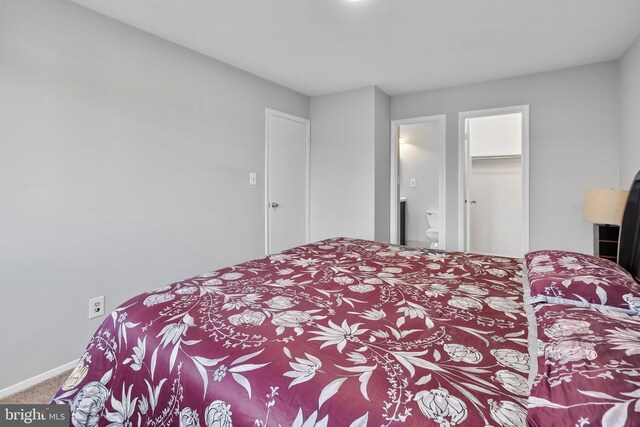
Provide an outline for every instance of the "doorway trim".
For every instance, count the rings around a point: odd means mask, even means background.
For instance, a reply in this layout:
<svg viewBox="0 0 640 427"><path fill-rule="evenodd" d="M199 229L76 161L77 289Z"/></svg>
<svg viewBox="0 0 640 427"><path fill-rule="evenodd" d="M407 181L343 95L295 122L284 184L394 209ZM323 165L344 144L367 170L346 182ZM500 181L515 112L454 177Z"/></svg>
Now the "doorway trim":
<svg viewBox="0 0 640 427"><path fill-rule="evenodd" d="M265 113L265 147L264 196L265 218L265 255L269 255L270 241L270 229L269 224L270 216L269 183L270 137L270 117L279 117L291 120L306 125L306 152L305 167L306 171L305 196L306 201L305 208L306 235L305 238L306 243L310 243L310 120L279 111L270 108L266 108Z"/></svg>
<svg viewBox="0 0 640 427"><path fill-rule="evenodd" d="M390 175L390 244L399 244L399 238L400 178L399 174L400 170L399 166L400 162L399 147L399 131L401 125L419 124L424 123L435 122L439 122L440 153L439 166L440 164L439 183L439 239L440 249L446 249L446 155L446 114L435 115L395 120L391 120L391 132Z"/></svg>
<svg viewBox="0 0 640 427"><path fill-rule="evenodd" d="M465 119L518 113L522 114L521 162L522 178L522 206L523 210L522 227L522 247L523 255L529 252L529 239L530 235L529 222L529 141L530 137L529 116L530 108L528 104L514 106L461 112L459 113L458 144L458 233L458 250L463 252L467 251L466 244L466 209L465 202L467 198L468 180L468 159L469 153L468 140L465 128Z"/></svg>

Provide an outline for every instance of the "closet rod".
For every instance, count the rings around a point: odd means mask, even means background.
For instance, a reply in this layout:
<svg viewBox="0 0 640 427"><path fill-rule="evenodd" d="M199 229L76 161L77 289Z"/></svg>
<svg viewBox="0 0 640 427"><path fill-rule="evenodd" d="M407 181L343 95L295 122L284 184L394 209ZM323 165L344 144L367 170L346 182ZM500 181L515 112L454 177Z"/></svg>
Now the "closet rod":
<svg viewBox="0 0 640 427"><path fill-rule="evenodd" d="M521 158L521 155L496 155L494 156L474 156L473 155L472 160L490 160L509 159L514 159Z"/></svg>

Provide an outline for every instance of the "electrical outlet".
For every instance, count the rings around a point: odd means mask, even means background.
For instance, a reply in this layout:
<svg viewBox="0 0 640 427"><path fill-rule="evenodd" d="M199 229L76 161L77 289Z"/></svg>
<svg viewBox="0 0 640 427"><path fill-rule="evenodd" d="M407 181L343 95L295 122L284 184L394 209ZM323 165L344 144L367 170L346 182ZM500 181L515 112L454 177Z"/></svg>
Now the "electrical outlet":
<svg viewBox="0 0 640 427"><path fill-rule="evenodd" d="M100 297L93 298L89 300L89 319L90 319L104 315L105 308L104 301L104 296L98 296Z"/></svg>
<svg viewBox="0 0 640 427"><path fill-rule="evenodd" d="M416 187L416 179L410 179L410 186L412 187Z"/></svg>
<svg viewBox="0 0 640 427"><path fill-rule="evenodd" d="M250 174L249 185L253 185L251 186L257 185L257 175L255 172L251 172Z"/></svg>

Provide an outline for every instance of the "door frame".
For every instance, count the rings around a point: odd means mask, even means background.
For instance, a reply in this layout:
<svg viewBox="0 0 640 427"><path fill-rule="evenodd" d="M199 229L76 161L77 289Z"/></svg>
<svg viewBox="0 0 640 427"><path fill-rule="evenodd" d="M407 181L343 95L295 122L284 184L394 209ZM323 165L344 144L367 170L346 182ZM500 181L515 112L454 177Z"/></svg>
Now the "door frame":
<svg viewBox="0 0 640 427"><path fill-rule="evenodd" d="M529 155L530 129L529 116L530 106L528 104L514 106L459 112L458 147L459 158L458 167L459 173L458 184L458 251L468 252L466 233L467 226L466 204L464 200L468 200L469 152L468 135L465 128L466 119L517 113L522 113L521 161L522 181L522 206L523 210L522 227L522 249L523 255L529 252L529 239L530 235L529 220Z"/></svg>
<svg viewBox="0 0 640 427"><path fill-rule="evenodd" d="M439 122L440 153L441 153L439 161L440 166L439 181L439 249L446 249L446 153L446 114L435 115L395 120L391 120L391 141L390 170L390 244L399 244L399 225L400 193L399 189L400 183L400 178L399 174L400 170L399 135L400 126L433 122Z"/></svg>
<svg viewBox="0 0 640 427"><path fill-rule="evenodd" d="M306 152L305 167L306 171L305 196L305 213L306 231L305 242L309 244L310 238L310 120L279 111L271 108L266 108L265 113L265 172L264 176L265 188L264 192L265 208L265 255L270 255L270 242L270 203L269 196L270 184L269 180L270 140L270 117L278 117L287 119L306 125Z"/></svg>

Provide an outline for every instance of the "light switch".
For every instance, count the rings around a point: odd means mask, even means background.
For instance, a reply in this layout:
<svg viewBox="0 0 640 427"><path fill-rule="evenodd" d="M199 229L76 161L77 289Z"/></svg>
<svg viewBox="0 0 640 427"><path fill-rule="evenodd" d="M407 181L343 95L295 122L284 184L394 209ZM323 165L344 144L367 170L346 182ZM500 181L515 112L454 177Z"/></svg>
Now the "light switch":
<svg viewBox="0 0 640 427"><path fill-rule="evenodd" d="M416 179L411 179L410 182L410 186L412 187L416 187Z"/></svg>
<svg viewBox="0 0 640 427"><path fill-rule="evenodd" d="M249 185L257 185L257 175L255 172L251 172L250 174Z"/></svg>

